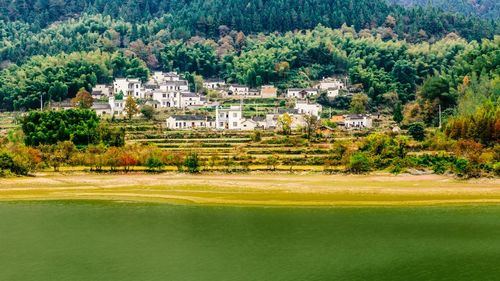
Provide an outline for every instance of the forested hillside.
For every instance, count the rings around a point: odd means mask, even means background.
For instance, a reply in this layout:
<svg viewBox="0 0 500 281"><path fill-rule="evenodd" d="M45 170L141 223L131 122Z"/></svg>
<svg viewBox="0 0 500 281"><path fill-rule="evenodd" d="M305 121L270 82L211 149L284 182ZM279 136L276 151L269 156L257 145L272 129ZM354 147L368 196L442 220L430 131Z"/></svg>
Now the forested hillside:
<svg viewBox="0 0 500 281"><path fill-rule="evenodd" d="M391 3L397 4L408 7L419 5L420 6L431 6L440 8L446 11L455 12L461 13L469 15L475 15L480 16L486 18L498 19L500 16L500 2L497 0L390 0Z"/></svg>
<svg viewBox="0 0 500 281"><path fill-rule="evenodd" d="M390 5L384 0L310 0L306 1L286 0L233 0L227 1L217 0L213 1L197 0L127 0L123 1L113 0L94 0L86 1L64 0L0 0L0 20L28 22L31 30L36 31L56 21L74 18L85 13L108 15L115 19L124 19L132 23L146 22L166 15L162 28L169 29L175 38L187 38L197 35L207 37L219 37L219 26L227 26L232 29L249 33L278 31L283 32L299 29L310 29L320 24L329 27L338 28L345 23L358 31L362 29L369 29L383 25L388 14L395 18L392 28L400 38L416 39L422 29L429 37L440 37L450 32L455 32L468 39L490 38L498 29L498 22L485 21L478 18L446 13L430 7L426 8L405 9L395 5Z"/></svg>
<svg viewBox="0 0 500 281"><path fill-rule="evenodd" d="M81 87L89 90L97 83L109 83L114 77L138 77L146 81L150 70L179 71L193 84L202 77L215 77L224 79L229 83L243 83L253 88L272 83L282 91L290 87L309 87L316 80L333 75L346 75L359 92L365 95L370 110L400 111L405 107L405 119L436 124L436 106L440 104L448 116L461 111L465 117L486 100L493 101L497 107L500 66L500 34L498 20L482 20L476 17L445 13L435 8L422 8L406 9L396 6L390 6L384 1L317 0L303 1L288 0L176 1L145 0L141 1L101 1L27 0L11 1L1 0L0 27L0 110L16 110L36 108L41 94L45 101L72 98ZM351 100L331 100L320 98L322 105L344 110Z"/></svg>

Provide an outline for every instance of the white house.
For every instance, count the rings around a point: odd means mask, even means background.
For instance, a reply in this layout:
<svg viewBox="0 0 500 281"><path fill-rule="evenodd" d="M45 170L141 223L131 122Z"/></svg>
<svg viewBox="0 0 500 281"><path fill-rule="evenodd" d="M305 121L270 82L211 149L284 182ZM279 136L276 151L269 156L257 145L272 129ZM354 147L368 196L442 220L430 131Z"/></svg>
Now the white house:
<svg viewBox="0 0 500 281"><path fill-rule="evenodd" d="M124 110L125 105L125 101L123 100L115 100L115 98L113 96L109 98L108 102L111 108L111 115L122 115Z"/></svg>
<svg viewBox="0 0 500 281"><path fill-rule="evenodd" d="M267 124L266 117L264 116L256 116L251 119L256 122L256 127L260 128L265 129L267 128Z"/></svg>
<svg viewBox="0 0 500 281"><path fill-rule="evenodd" d="M222 129L237 130L241 129L241 124L243 120L242 115L242 106L232 106L229 108L219 108L221 107L216 108L216 129Z"/></svg>
<svg viewBox="0 0 500 281"><path fill-rule="evenodd" d="M195 93L181 93L180 96L180 108L198 107L203 106L206 104L206 99L203 98L199 95Z"/></svg>
<svg viewBox="0 0 500 281"><path fill-rule="evenodd" d="M294 88L290 88L292 89L288 89L286 95L287 98L304 99L318 94L318 89L306 89Z"/></svg>
<svg viewBox="0 0 500 281"><path fill-rule="evenodd" d="M334 78L325 78L317 84L315 88L322 90L335 89L345 89L346 87L345 83L340 79Z"/></svg>
<svg viewBox="0 0 500 281"><path fill-rule="evenodd" d="M112 115L113 111L112 113L111 105L109 103L103 102L94 102L91 108L92 109L95 111L98 116L103 116Z"/></svg>
<svg viewBox="0 0 500 281"><path fill-rule="evenodd" d="M339 89L329 89L325 90L327 91L327 97L332 98L334 98L339 95L340 91Z"/></svg>
<svg viewBox="0 0 500 281"><path fill-rule="evenodd" d="M165 108L179 108L181 107L181 103L180 98L181 93L177 92L168 92L160 90L156 90L151 92L148 96L149 99L154 100L160 103L160 107Z"/></svg>
<svg viewBox="0 0 500 281"><path fill-rule="evenodd" d="M159 83L159 89L166 92L180 91L185 92L189 91L189 86L188 81L184 80L179 80L177 81L167 81Z"/></svg>
<svg viewBox="0 0 500 281"><path fill-rule="evenodd" d="M299 114L317 116L315 117L320 117L320 114L322 110L322 106L318 104L313 104L303 101L298 101L295 106L295 108L298 112Z"/></svg>
<svg viewBox="0 0 500 281"><path fill-rule="evenodd" d="M113 91L115 95L120 93L121 92L122 92L124 96L131 96L135 98L144 98L143 91L142 93L141 86L141 82L139 79L135 78L134 79L128 78L118 78L114 80L113 87Z"/></svg>
<svg viewBox="0 0 500 281"><path fill-rule="evenodd" d="M110 86L102 84L97 84L96 86L92 88L92 92L91 94L93 99L99 99L105 97L109 97L111 96L113 92Z"/></svg>
<svg viewBox="0 0 500 281"><path fill-rule="evenodd" d="M242 85L231 84L228 89L232 96L247 96L249 92L249 87Z"/></svg>
<svg viewBox="0 0 500 281"><path fill-rule="evenodd" d="M159 71L157 71L153 73L152 79L157 83L161 83L169 81L178 81L182 80L181 76L175 72L167 72L167 73Z"/></svg>
<svg viewBox="0 0 500 281"><path fill-rule="evenodd" d="M167 118L166 122L167 128L172 129L177 129L179 130L184 129L207 128L215 128L215 119L211 117L204 116L198 115L175 115Z"/></svg>
<svg viewBox="0 0 500 281"><path fill-rule="evenodd" d="M203 83L203 87L206 89L218 89L225 86L226 84L224 80L220 79L206 79Z"/></svg>
<svg viewBox="0 0 500 281"><path fill-rule="evenodd" d="M248 131L250 131L255 130L258 125L259 124L255 121L251 119L244 119L241 123L241 130Z"/></svg>
<svg viewBox="0 0 500 281"><path fill-rule="evenodd" d="M367 114L352 114L348 115L344 115L344 126L347 128L371 128L372 126L372 119L371 115Z"/></svg>

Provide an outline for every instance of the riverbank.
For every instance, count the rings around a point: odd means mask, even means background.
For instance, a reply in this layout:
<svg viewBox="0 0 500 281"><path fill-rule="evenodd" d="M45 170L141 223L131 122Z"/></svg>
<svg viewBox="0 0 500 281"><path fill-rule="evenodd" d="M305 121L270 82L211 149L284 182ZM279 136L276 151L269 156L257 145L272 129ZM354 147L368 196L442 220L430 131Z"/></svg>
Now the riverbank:
<svg viewBox="0 0 500 281"><path fill-rule="evenodd" d="M500 179L483 179L464 181L445 176L435 175L401 175L397 176L385 174L363 175L281 174L264 173L246 174L207 174L197 175L170 173L160 174L132 174L110 175L80 173L67 175L59 174L42 174L35 177L0 179L0 201L41 200L99 200L209 205L260 206L404 206L455 204L500 204Z"/></svg>

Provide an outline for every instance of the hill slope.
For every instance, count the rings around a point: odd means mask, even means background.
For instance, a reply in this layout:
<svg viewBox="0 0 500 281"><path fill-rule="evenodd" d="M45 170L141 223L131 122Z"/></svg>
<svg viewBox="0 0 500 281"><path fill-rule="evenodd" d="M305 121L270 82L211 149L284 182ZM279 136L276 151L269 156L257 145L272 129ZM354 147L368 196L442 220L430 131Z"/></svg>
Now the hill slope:
<svg viewBox="0 0 500 281"><path fill-rule="evenodd" d="M401 5L406 7L417 6L431 6L440 8L446 11L462 13L462 14L479 16L485 18L498 19L500 16L500 2L497 0L390 0L390 3Z"/></svg>

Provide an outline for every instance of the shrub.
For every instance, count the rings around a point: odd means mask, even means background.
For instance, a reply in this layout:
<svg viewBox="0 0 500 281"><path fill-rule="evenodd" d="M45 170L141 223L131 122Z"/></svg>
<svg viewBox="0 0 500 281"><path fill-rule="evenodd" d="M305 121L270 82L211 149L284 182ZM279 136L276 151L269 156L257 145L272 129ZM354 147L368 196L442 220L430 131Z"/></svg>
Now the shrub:
<svg viewBox="0 0 500 281"><path fill-rule="evenodd" d="M455 161L454 166L454 171L458 177L470 178L479 177L481 174L479 167L475 165L469 161L465 159L459 159Z"/></svg>
<svg viewBox="0 0 500 281"><path fill-rule="evenodd" d="M27 175L29 171L29 169L27 166L13 158L10 154L4 152L0 154L0 170L2 175L5 175L5 171L8 171L14 174L19 175Z"/></svg>
<svg viewBox="0 0 500 281"><path fill-rule="evenodd" d="M151 156L149 157L148 157L145 164L149 171L156 172L161 171L164 166L164 164L161 160L161 159L155 156Z"/></svg>
<svg viewBox="0 0 500 281"><path fill-rule="evenodd" d="M265 162L268 168L274 171L279 163L279 156L277 155L270 155L272 156L268 156Z"/></svg>
<svg viewBox="0 0 500 281"><path fill-rule="evenodd" d="M348 169L350 172L357 173L363 173L368 172L371 170L372 162L365 154L361 152L357 152L350 157L348 165Z"/></svg>
<svg viewBox="0 0 500 281"><path fill-rule="evenodd" d="M152 106L146 105L142 107L141 110L142 115L148 120L152 120L154 118L155 114L155 110Z"/></svg>
<svg viewBox="0 0 500 281"><path fill-rule="evenodd" d="M259 131L255 131L251 136L252 141L256 142L260 142L262 139L261 132Z"/></svg>
<svg viewBox="0 0 500 281"><path fill-rule="evenodd" d="M197 153L191 153L185 158L184 163L184 165L189 173L195 173L199 172L200 166L200 161Z"/></svg>
<svg viewBox="0 0 500 281"><path fill-rule="evenodd" d="M493 170L495 173L495 175L500 176L500 162L498 162L493 165Z"/></svg>
<svg viewBox="0 0 500 281"><path fill-rule="evenodd" d="M423 123L419 122L415 122L415 123L410 124L408 128L408 132L412 138L418 141L423 141L425 138L425 127Z"/></svg>

